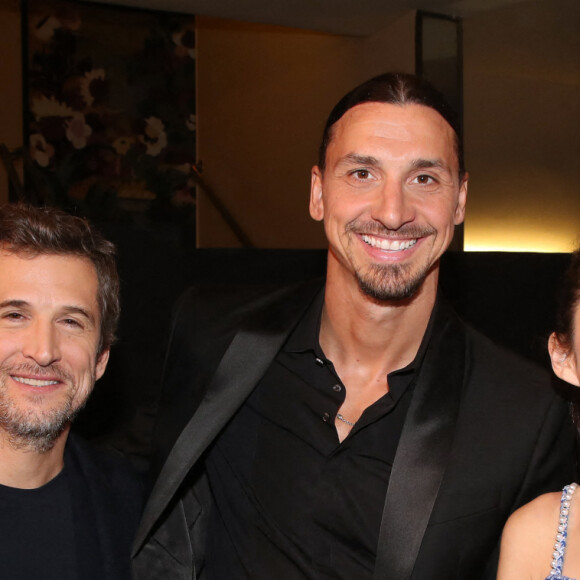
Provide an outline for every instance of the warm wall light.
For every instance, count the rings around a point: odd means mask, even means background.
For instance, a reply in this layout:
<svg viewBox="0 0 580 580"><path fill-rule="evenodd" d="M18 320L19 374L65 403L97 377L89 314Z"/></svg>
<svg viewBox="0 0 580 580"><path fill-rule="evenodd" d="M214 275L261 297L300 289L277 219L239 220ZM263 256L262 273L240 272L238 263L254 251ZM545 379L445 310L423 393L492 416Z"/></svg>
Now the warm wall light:
<svg viewBox="0 0 580 580"><path fill-rule="evenodd" d="M563 247L556 244L548 246L546 245L539 245L531 243L514 243L513 244L503 243L496 244L492 243L470 244L465 244L464 251L475 252L517 252L554 253L569 252L573 249L569 246Z"/></svg>
<svg viewBox="0 0 580 580"><path fill-rule="evenodd" d="M464 250L473 252L484 251L523 252L550 253L569 252L573 251L577 244L578 240L572 239L574 236L568 232L546 231L535 231L531 229L507 232L503 229L498 231L484 228L474 231L473 228L465 227Z"/></svg>

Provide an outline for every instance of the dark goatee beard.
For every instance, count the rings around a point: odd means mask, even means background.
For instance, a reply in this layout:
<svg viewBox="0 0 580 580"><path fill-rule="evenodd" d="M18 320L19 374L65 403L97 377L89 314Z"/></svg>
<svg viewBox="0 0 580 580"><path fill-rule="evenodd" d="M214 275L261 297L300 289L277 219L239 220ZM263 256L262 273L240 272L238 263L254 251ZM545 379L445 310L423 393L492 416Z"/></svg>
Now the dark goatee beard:
<svg viewBox="0 0 580 580"><path fill-rule="evenodd" d="M364 275L359 272L356 273L357 280L360 290L366 295L379 302L400 301L412 298L422 285L427 275L428 271L420 271L411 276L407 268L403 265L392 265L373 265L370 270L372 270Z"/></svg>
<svg viewBox="0 0 580 580"><path fill-rule="evenodd" d="M371 264L365 272L358 270L355 273L360 290L366 295L379 302L400 301L412 298L422 285L430 270L429 264L421 265L414 273L410 264ZM361 235L367 234L376 236L393 237L404 239L419 239L436 234L435 230L429 227L403 226L395 231L388 229L376 222L371 222L360 224L355 220L347 225L346 230Z"/></svg>

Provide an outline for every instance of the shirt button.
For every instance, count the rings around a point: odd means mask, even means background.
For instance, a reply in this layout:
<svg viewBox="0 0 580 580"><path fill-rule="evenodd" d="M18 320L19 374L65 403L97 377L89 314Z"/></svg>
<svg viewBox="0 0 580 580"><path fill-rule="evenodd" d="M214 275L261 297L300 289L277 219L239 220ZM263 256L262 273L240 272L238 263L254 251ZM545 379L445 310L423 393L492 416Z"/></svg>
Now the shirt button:
<svg viewBox="0 0 580 580"><path fill-rule="evenodd" d="M328 422L328 421L330 417L329 413L324 413L322 417L322 418L324 422Z"/></svg>
<svg viewBox="0 0 580 580"><path fill-rule="evenodd" d="M319 366L324 366L324 361L321 359L317 357L315 360L315 363Z"/></svg>
<svg viewBox="0 0 580 580"><path fill-rule="evenodd" d="M332 387L335 392L340 392L342 388L341 385L337 384L336 384Z"/></svg>

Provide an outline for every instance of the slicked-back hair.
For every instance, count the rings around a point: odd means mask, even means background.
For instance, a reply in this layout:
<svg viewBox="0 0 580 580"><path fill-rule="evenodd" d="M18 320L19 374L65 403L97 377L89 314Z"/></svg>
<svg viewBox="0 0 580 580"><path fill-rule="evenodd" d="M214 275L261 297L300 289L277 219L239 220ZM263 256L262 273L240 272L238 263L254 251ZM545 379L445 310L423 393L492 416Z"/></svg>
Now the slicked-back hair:
<svg viewBox="0 0 580 580"><path fill-rule="evenodd" d="M99 354L111 346L114 341L120 312L119 293L120 286L115 257L115 246L89 225L85 219L71 215L52 207L35 207L20 203L0 206L0 249L11 253L34 257L40 255L51 255L74 256L88 259L95 268L98 281L98 292L97 299L100 312L100 331Z"/></svg>
<svg viewBox="0 0 580 580"><path fill-rule="evenodd" d="M454 131L455 145L458 163L460 181L465 173L463 150L459 120L456 113L440 92L426 81L417 76L405 73L386 73L368 80L348 93L338 102L329 115L323 132L323 136L319 151L318 167L322 173L325 169L327 148L333 138L334 126L348 110L362 103L384 103L403 106L410 104L415 104L429 107L441 115Z"/></svg>

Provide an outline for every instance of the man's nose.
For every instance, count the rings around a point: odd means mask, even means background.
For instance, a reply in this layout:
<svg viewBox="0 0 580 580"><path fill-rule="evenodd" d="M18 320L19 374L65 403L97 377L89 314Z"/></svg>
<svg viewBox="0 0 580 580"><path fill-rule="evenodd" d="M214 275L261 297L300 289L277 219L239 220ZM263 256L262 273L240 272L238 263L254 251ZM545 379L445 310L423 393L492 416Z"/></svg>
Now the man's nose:
<svg viewBox="0 0 580 580"><path fill-rule="evenodd" d="M25 358L31 359L40 366L47 366L59 360L61 356L60 349L60 342L57 330L49 321L37 321L29 327L23 347L23 354Z"/></svg>
<svg viewBox="0 0 580 580"><path fill-rule="evenodd" d="M396 230L405 224L412 222L415 218L415 208L412 202L406 194L403 184L399 181L395 179L387 179L377 188L372 210L372 217L383 224L387 228L391 230Z"/></svg>

